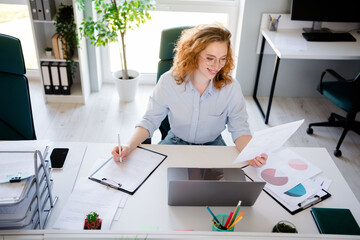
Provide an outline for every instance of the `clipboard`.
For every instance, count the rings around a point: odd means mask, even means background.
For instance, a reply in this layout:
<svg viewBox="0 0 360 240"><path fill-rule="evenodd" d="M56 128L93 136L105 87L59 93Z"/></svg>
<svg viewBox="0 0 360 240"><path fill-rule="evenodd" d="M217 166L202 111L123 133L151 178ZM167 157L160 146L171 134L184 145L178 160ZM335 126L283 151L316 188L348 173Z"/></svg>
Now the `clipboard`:
<svg viewBox="0 0 360 240"><path fill-rule="evenodd" d="M286 210L292 215L294 215L297 213L301 212L301 211L310 207L330 197L331 195L330 193L323 189L322 189L312 196L311 196L304 201L299 203L296 205L291 205L287 203L276 197L276 195L267 189L262 189L281 206Z"/></svg>
<svg viewBox="0 0 360 240"><path fill-rule="evenodd" d="M112 156L107 160L96 170L88 177L89 179L109 187L122 191L131 195L133 195L137 190L148 178L156 169L168 156L142 147L138 147L132 151L125 161L121 162L114 162Z"/></svg>
<svg viewBox="0 0 360 240"><path fill-rule="evenodd" d="M305 209L310 207L332 196L330 193L323 189L321 189L314 194L303 201L296 204L290 204L286 202L280 198L273 192L265 186L263 189L264 193L265 192L281 206L292 215L293 215L300 212ZM246 175L246 171L244 171L246 176L252 181L254 181L247 173ZM242 169L245 170L247 166L243 167Z"/></svg>

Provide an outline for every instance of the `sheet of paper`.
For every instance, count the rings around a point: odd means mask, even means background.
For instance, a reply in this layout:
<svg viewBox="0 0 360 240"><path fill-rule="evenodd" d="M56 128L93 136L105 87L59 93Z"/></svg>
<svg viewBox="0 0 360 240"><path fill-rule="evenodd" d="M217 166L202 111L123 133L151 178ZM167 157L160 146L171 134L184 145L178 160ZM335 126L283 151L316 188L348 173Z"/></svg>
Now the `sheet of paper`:
<svg viewBox="0 0 360 240"><path fill-rule="evenodd" d="M253 135L251 140L241 152L235 160L234 163L250 160L263 153L269 154L279 149L291 136L300 126L304 121L304 120L297 121L285 124L270 128L255 132Z"/></svg>
<svg viewBox="0 0 360 240"><path fill-rule="evenodd" d="M266 165L256 169L258 175L262 180L266 182L267 187L271 189L274 192L281 194L285 192L299 184L322 172L322 170L310 162L293 151L289 149L285 149L276 153L270 154Z"/></svg>
<svg viewBox="0 0 360 240"><path fill-rule="evenodd" d="M312 196L320 190L330 186L331 180L318 176L317 175L322 171L306 159L289 149L285 149L281 151L270 155L266 165L260 168L246 167L244 170L249 177L255 181L265 181L266 183L264 189L272 193L275 197L292 206L294 205L296 210L297 204L302 202Z"/></svg>
<svg viewBox="0 0 360 240"><path fill-rule="evenodd" d="M95 173L91 177L101 180L105 178L111 185L121 184L121 188L131 192L135 191L149 175L163 160L166 156L156 153L140 148L135 148L125 161L121 162L116 162L111 159Z"/></svg>
<svg viewBox="0 0 360 240"><path fill-rule="evenodd" d="M0 204L10 203L15 202L21 197L21 195L23 192L26 185L26 180L24 180L20 182L10 183L1 183L0 186Z"/></svg>
<svg viewBox="0 0 360 240"><path fill-rule="evenodd" d="M93 211L97 213L102 220L102 225L101 230L109 230L116 211L122 198L125 194L114 189L106 187L86 178L83 178L78 181L73 191L60 215L55 223L52 227L53 229L76 230L80 230L84 228L84 221L87 214Z"/></svg>
<svg viewBox="0 0 360 240"><path fill-rule="evenodd" d="M11 178L16 177L20 177L24 179L29 177L35 174L34 165L34 153L1 153L0 156L0 183L4 183L9 182Z"/></svg>
<svg viewBox="0 0 360 240"><path fill-rule="evenodd" d="M10 182L8 181L14 177L20 177L24 179L35 174L34 165L34 153L5 153L1 152L2 151L31 151L40 150L43 154L48 144L48 141L41 140L43 141L6 141L0 142L0 179L0 183ZM40 159L38 157L38 163L40 163Z"/></svg>

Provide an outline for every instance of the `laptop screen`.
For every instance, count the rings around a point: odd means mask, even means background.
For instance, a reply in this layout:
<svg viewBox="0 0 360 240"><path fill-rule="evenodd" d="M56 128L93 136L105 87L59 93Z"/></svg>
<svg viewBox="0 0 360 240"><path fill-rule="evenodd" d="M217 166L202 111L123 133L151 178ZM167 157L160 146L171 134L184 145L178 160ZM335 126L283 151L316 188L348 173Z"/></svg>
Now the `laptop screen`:
<svg viewBox="0 0 360 240"><path fill-rule="evenodd" d="M225 180L224 175L224 170L221 168L216 168L212 169L208 168L188 168L188 174L189 180Z"/></svg>

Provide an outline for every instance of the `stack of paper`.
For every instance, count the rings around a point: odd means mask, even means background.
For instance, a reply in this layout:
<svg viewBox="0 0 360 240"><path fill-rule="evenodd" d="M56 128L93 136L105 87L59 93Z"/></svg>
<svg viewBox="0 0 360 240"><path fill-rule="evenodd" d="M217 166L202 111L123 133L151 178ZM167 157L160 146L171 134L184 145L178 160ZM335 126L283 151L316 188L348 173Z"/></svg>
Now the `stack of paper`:
<svg viewBox="0 0 360 240"><path fill-rule="evenodd" d="M35 154L35 150L42 151L47 148L45 143L41 141L33 141L17 142L1 142L0 147L0 229L26 229L43 228L45 220L49 213L51 207L52 200L50 200L52 184L49 179L51 171L49 162L41 162L42 154ZM37 159L37 165L38 175L35 177L35 159ZM39 184L39 188L37 188L36 179ZM41 201L38 203L38 198ZM14 152L9 153L10 150ZM30 151L31 153L25 152ZM40 196L37 195L39 192Z"/></svg>

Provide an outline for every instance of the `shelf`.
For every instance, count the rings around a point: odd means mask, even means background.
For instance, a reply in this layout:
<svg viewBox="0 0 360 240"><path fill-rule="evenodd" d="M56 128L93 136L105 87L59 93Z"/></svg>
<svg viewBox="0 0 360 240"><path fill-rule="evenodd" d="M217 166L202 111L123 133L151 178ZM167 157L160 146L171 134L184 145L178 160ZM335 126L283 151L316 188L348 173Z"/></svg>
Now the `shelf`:
<svg viewBox="0 0 360 240"><path fill-rule="evenodd" d="M73 59L77 66L77 67L71 88L71 95L48 95L44 93L44 98L46 103L80 103L85 104L87 99L90 94L89 69L87 59L86 41L83 39L79 39L79 47L75 52ZM41 66L41 62L66 62L66 59L55 59L54 55L49 57L45 53L45 48L50 47L54 49L52 39L56 32L56 13L53 15L52 20L38 20L38 17L33 15L34 9L33 1L27 0L29 8L29 14L31 18L31 21L34 34L34 40L38 56L39 66ZM84 16L83 11L76 7L75 0L54 0L56 10L59 10L61 4L73 6L74 16L74 20L78 28ZM44 0L39 0L40 2ZM61 85L61 78L60 83Z"/></svg>
<svg viewBox="0 0 360 240"><path fill-rule="evenodd" d="M46 56L45 52L40 52L39 54L39 58L40 62L45 61L60 62L66 62L66 60L64 59L55 59L55 57L53 56L50 57ZM73 59L71 59L75 62L79 62L79 59L77 55L74 55Z"/></svg>
<svg viewBox="0 0 360 240"><path fill-rule="evenodd" d="M83 103L84 105L84 96L83 96L80 82L75 82L71 87L71 95L45 95L46 102L49 103Z"/></svg>
<svg viewBox="0 0 360 240"><path fill-rule="evenodd" d="M50 21L46 20L33 20L34 23L42 23L49 24L50 23L55 24L56 21L54 20Z"/></svg>

